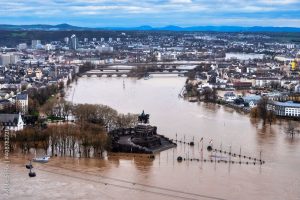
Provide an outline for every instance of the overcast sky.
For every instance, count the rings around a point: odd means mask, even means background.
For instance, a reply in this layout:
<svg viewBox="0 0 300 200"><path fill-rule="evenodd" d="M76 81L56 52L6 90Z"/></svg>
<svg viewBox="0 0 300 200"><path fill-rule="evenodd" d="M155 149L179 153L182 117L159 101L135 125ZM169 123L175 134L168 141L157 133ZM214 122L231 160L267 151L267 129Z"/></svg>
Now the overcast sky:
<svg viewBox="0 0 300 200"><path fill-rule="evenodd" d="M132 27L144 25L150 25L155 27L159 27L169 25L176 25L184 27L188 26L217 25L258 26L281 26L300 27L300 0L0 0L0 24L54 24L67 23L78 26L99 27Z"/></svg>

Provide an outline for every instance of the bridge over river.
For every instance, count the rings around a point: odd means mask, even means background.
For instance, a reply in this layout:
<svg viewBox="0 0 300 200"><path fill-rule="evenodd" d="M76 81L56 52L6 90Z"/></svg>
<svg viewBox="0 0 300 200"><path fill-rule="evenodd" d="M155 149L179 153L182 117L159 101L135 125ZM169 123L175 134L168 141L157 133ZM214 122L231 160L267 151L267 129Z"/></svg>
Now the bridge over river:
<svg viewBox="0 0 300 200"><path fill-rule="evenodd" d="M131 70L92 70L87 72L83 74L81 75L83 76L92 77L125 77L129 75L130 71ZM160 71L156 71L146 73L149 75L159 75L168 74L182 76L188 71L184 70L164 70Z"/></svg>
<svg viewBox="0 0 300 200"><path fill-rule="evenodd" d="M133 68L136 68L143 65L146 66L158 66L155 70L151 71L146 74L152 75L150 74L172 74L183 75L188 72L188 71L193 70L196 65L194 64L189 63L189 68L187 65L188 63L167 63L169 66L166 67L165 64L159 66L159 64L160 63L135 63L134 62L135 66L128 66L133 64L130 64L132 63L129 64L119 65L97 65L94 70L89 71L81 75L84 76L89 76L87 77L95 76L99 77L106 76L110 77L113 76L128 76L130 72Z"/></svg>
<svg viewBox="0 0 300 200"><path fill-rule="evenodd" d="M179 61L175 62L156 62L138 63L112 63L100 64L96 66L96 69L106 68L111 67L120 66L120 68L123 66L142 67L147 67L156 66L160 67L164 66L167 67L171 67L176 68L180 66L190 66L208 64L215 64L215 62L211 61Z"/></svg>

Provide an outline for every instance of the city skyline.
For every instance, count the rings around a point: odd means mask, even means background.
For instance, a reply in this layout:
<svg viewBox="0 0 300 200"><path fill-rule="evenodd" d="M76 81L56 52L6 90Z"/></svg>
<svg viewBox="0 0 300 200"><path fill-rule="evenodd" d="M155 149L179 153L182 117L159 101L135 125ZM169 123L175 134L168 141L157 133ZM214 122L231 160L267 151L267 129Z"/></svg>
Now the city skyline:
<svg viewBox="0 0 300 200"><path fill-rule="evenodd" d="M78 26L93 27L131 27L147 25L155 27L161 27L171 25L184 27L191 26L205 26L209 25L216 26L260 26L293 27L300 27L300 11L299 13L300 2L296 0L272 0L263 0L247 1L229 0L225 2L220 0L206 1L208 0L145 0L137 2L126 0L109 1L107 0L75 0L71 2L64 0L53 0L40 2L36 0L23 1L17 0L10 2L0 0L1 6L0 10L1 24L55 24L66 23Z"/></svg>

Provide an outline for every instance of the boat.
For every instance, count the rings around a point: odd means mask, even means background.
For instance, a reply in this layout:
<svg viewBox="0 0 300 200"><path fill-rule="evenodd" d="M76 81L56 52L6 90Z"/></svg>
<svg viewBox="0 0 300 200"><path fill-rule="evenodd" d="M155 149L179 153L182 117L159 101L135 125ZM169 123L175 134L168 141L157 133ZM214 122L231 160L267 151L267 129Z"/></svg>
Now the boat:
<svg viewBox="0 0 300 200"><path fill-rule="evenodd" d="M33 158L33 162L46 163L49 161L50 157L48 156L43 156L45 157L41 157Z"/></svg>
<svg viewBox="0 0 300 200"><path fill-rule="evenodd" d="M148 76L144 76L144 80L149 80L151 78L149 74Z"/></svg>

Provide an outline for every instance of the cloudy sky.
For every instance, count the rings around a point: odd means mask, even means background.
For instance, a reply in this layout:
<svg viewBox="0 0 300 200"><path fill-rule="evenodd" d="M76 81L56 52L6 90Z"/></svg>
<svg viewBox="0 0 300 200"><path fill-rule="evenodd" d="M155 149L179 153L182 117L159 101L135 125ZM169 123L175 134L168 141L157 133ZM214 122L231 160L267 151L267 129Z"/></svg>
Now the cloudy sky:
<svg viewBox="0 0 300 200"><path fill-rule="evenodd" d="M73 25L93 27L132 27L144 25L150 25L155 27L159 27L169 25L176 25L184 27L188 26L215 25L261 26L281 26L300 27L300 0L0 0L0 24L51 24L68 23Z"/></svg>

